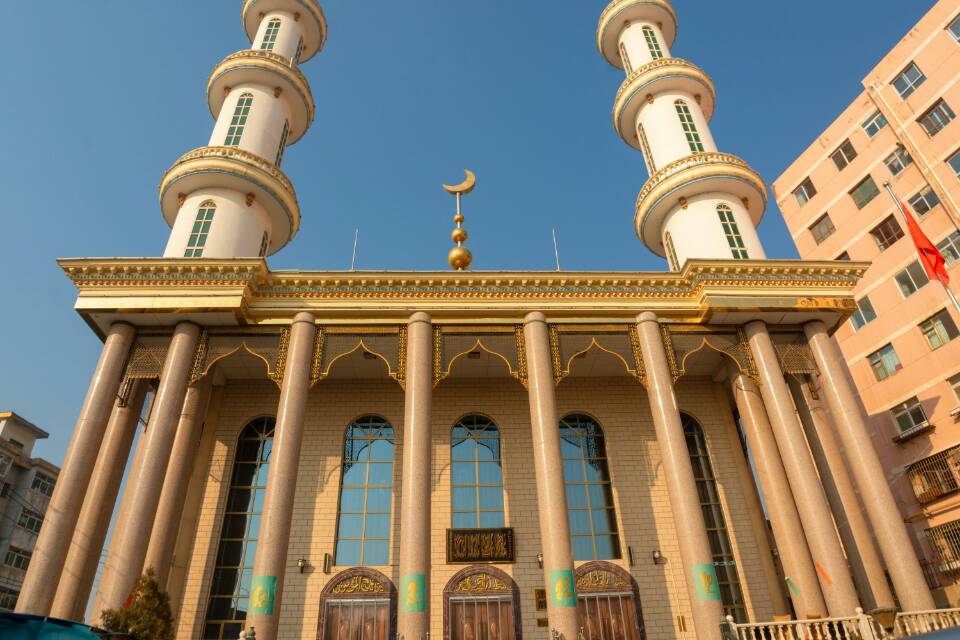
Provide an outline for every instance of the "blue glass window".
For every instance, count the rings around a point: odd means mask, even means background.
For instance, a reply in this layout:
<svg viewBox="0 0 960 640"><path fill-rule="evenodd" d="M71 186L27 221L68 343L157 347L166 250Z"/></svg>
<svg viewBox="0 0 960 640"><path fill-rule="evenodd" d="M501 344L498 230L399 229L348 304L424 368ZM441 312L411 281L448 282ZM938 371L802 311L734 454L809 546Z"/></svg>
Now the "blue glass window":
<svg viewBox="0 0 960 640"><path fill-rule="evenodd" d="M337 566L384 566L389 564L389 550L391 527L391 509L393 478L393 464L395 443L393 426L379 416L364 416L356 420L348 427L345 437L335 556Z"/></svg>
<svg viewBox="0 0 960 640"><path fill-rule="evenodd" d="M603 430L596 421L586 415L570 415L560 421L561 448L564 482L572 540L574 560L599 560L620 559L621 553L606 456Z"/></svg>
<svg viewBox="0 0 960 640"><path fill-rule="evenodd" d="M204 631L203 639L231 639L238 638L247 614L250 584L255 558L273 440L275 418L262 416L248 424L240 434L221 533Z"/></svg>
<svg viewBox="0 0 960 640"><path fill-rule="evenodd" d="M499 429L488 417L477 415L463 417L453 428L451 445L452 529L474 528L504 528L503 483Z"/></svg>

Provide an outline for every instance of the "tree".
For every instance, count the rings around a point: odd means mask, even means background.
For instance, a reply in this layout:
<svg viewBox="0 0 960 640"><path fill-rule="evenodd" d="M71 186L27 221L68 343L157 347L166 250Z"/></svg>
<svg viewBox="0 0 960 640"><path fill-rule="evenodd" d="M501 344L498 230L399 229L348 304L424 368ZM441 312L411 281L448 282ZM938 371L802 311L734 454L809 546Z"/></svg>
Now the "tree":
<svg viewBox="0 0 960 640"><path fill-rule="evenodd" d="M129 634L133 640L174 640L173 619L168 594L160 590L153 569L149 568L137 581L127 601L121 608L113 610L104 610L101 614L101 625L108 631Z"/></svg>

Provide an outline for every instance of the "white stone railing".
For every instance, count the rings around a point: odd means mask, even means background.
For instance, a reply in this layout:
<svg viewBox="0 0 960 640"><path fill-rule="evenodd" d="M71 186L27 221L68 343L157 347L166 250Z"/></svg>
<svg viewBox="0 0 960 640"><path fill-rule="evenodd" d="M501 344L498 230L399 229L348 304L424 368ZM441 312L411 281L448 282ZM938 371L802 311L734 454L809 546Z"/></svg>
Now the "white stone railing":
<svg viewBox="0 0 960 640"><path fill-rule="evenodd" d="M862 609L857 609L857 615L850 617L828 618L779 622L736 624L731 616L727 617L725 637L731 640L883 640L887 637L884 631L870 616L863 614Z"/></svg>
<svg viewBox="0 0 960 640"><path fill-rule="evenodd" d="M898 613L896 617L894 632L895 637L901 638L944 629L960 627L960 608L903 613Z"/></svg>

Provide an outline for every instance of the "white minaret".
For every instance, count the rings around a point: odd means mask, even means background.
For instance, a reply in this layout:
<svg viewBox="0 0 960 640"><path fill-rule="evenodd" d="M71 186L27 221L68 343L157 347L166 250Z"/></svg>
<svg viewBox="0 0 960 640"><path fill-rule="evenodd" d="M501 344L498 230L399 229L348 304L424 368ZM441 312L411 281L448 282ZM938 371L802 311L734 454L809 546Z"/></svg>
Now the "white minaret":
<svg viewBox="0 0 960 640"><path fill-rule="evenodd" d="M172 229L163 257L216 258L269 256L284 247L297 233L300 223L300 211L293 185L280 169L286 145L295 143L306 133L314 117L315 105L310 86L298 66L322 49L328 28L321 7L313 0L245 0L242 11L242 22L253 47L230 55L217 66L208 78L206 91L209 108L216 121L208 146L198 148L181 157L166 173L160 185L160 203L164 217Z"/></svg>
<svg viewBox="0 0 960 640"><path fill-rule="evenodd" d="M643 153L650 178L637 198L635 224L637 235L651 251L668 260L671 270L678 270L687 259L764 259L765 253L755 230L766 208L766 188L760 176L738 157L718 152L708 124L715 110L716 94L712 81L701 69L684 60L671 57L670 50L677 32L677 15L668 0L613 0L601 14L597 35L600 52L610 64L625 70L627 77L616 95L613 116L616 132L631 146Z"/></svg>

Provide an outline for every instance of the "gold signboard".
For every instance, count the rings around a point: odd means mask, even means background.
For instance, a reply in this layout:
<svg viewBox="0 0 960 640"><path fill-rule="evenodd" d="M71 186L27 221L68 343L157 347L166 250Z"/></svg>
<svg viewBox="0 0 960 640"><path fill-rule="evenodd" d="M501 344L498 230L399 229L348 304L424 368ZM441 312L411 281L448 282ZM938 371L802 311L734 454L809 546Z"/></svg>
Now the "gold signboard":
<svg viewBox="0 0 960 640"><path fill-rule="evenodd" d="M447 529L447 564L466 563L515 563L515 554L513 528L499 528L497 529Z"/></svg>

